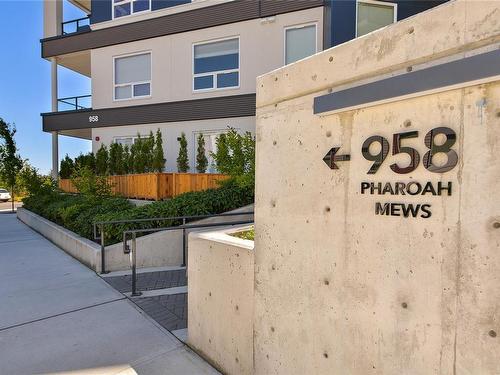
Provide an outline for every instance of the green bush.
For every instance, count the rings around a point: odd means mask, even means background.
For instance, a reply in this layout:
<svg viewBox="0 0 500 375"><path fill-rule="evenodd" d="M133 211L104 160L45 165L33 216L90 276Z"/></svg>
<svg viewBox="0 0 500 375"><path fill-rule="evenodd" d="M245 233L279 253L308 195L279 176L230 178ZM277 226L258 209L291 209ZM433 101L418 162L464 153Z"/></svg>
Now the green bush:
<svg viewBox="0 0 500 375"><path fill-rule="evenodd" d="M78 192L84 195L95 196L99 197L102 196L111 196L111 186L108 182L105 176L96 175L87 167L80 167L75 169L72 176L71 181Z"/></svg>
<svg viewBox="0 0 500 375"><path fill-rule="evenodd" d="M65 179L66 179L70 178L73 173L74 169L74 163L72 159L66 154L65 158L62 159L60 163L60 169L59 174L60 178Z"/></svg>
<svg viewBox="0 0 500 375"><path fill-rule="evenodd" d="M182 132L180 137L179 140L179 152L177 160L177 164L178 172L180 173L184 173L188 172L189 168L189 162L187 150L187 142L186 137L184 132Z"/></svg>
<svg viewBox="0 0 500 375"><path fill-rule="evenodd" d="M216 142L217 149L216 152L211 154L216 163L217 169L220 173L230 175L236 182L242 186L254 186L255 176L255 138L250 132L246 132L242 135L237 132L234 128L229 128L229 132L218 135Z"/></svg>
<svg viewBox="0 0 500 375"><path fill-rule="evenodd" d="M208 160L205 154L206 153L205 146L205 142L204 137L202 133L200 133L197 138L197 147L196 164L196 168L198 173L205 173L208 165Z"/></svg>
<svg viewBox="0 0 500 375"><path fill-rule="evenodd" d="M227 180L220 188L196 192L185 193L169 200L152 203L144 206L136 207L124 198L103 197L88 195L75 195L63 194L53 191L32 195L24 200L24 207L86 238L92 239L92 224L97 221L109 221L113 220L181 216L190 216L222 213L231 210L253 203L254 197L253 187L243 187L232 180ZM123 230L151 228L181 224L171 221L159 221L137 224L123 224L106 227L106 244L121 242Z"/></svg>

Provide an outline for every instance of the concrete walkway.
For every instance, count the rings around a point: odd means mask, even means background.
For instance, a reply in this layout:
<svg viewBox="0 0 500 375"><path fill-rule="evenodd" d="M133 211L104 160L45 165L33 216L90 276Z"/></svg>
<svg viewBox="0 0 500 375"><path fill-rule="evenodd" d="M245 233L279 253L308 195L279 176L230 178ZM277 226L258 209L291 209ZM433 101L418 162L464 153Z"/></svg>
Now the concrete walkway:
<svg viewBox="0 0 500 375"><path fill-rule="evenodd" d="M88 374L218 374L215 370L173 336L144 314L120 293L116 291L94 273L17 220L13 214L0 214L0 374L70 373Z"/></svg>

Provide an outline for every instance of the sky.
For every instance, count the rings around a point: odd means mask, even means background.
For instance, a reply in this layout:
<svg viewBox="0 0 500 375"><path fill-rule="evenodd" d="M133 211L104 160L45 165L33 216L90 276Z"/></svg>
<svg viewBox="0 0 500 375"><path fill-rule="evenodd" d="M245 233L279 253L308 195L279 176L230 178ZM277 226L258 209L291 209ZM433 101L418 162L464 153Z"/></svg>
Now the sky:
<svg viewBox="0 0 500 375"><path fill-rule="evenodd" d="M3 52L0 58L0 118L11 124L15 124L17 129L16 140L22 159L29 159L29 163L37 168L43 173L48 173L51 169L51 134L42 132L42 122L40 113L51 111L50 62L41 58L41 49L40 40L43 36L43 0L0 0L1 7L0 18L0 44ZM75 72L59 66L58 77L59 82L58 89L58 97L66 97L91 94L90 79ZM59 156L61 160L66 154L73 157L91 150L91 141L63 136L59 136ZM82 17L82 12L64 0L64 21Z"/></svg>

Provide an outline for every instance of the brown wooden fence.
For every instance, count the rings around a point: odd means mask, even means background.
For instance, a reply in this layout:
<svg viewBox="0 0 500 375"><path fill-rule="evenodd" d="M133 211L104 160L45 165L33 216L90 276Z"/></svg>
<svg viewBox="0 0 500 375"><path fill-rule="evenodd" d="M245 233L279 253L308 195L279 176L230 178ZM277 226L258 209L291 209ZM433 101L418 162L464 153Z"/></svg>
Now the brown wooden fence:
<svg viewBox="0 0 500 375"><path fill-rule="evenodd" d="M199 191L219 187L218 182L227 179L229 176L218 174L178 173L146 173L144 174L136 174L113 176L108 176L107 179L112 188L113 194L123 196L128 198L160 200L173 197L186 192ZM74 193L78 192L72 183L70 179L59 179L59 188L65 192Z"/></svg>

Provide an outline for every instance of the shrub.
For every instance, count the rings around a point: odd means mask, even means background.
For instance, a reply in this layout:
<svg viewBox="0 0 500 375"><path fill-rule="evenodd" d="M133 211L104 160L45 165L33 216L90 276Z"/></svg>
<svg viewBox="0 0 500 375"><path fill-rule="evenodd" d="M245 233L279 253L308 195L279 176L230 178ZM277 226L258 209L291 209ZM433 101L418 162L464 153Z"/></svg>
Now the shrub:
<svg viewBox="0 0 500 375"><path fill-rule="evenodd" d="M60 178L65 179L66 179L70 178L74 170L74 164L72 159L66 154L66 155L61 161L60 166L60 170L59 174Z"/></svg>
<svg viewBox="0 0 500 375"><path fill-rule="evenodd" d="M104 221L124 219L132 219L175 216L217 214L244 206L252 203L254 198L253 189L246 187L242 187L233 181L229 180L222 187L199 192L186 193L166 201L157 202L139 207L135 207L125 199L119 198L85 195L76 195L62 194L54 191L31 196L24 199L24 207L87 238L92 239L92 224L97 221ZM171 220L167 220L137 224L124 224L106 227L106 244L121 242L123 230L141 228L150 228L180 224Z"/></svg>
<svg viewBox="0 0 500 375"><path fill-rule="evenodd" d="M164 156L162 134L159 128L156 133L156 137L155 142L153 154L153 160L152 167L153 171L161 173L164 169L166 160Z"/></svg>
<svg viewBox="0 0 500 375"><path fill-rule="evenodd" d="M77 157L75 159L74 163L74 167L75 169L79 167L81 168L83 167L87 167L91 170L95 172L96 166L96 162L94 154L90 152L86 154L81 154Z"/></svg>
<svg viewBox="0 0 500 375"><path fill-rule="evenodd" d="M111 186L108 182L107 178L101 175L97 175L87 167L77 168L73 174L71 181L79 193L89 196L102 197L111 195Z"/></svg>
<svg viewBox="0 0 500 375"><path fill-rule="evenodd" d="M207 168L208 162L208 160L206 156L205 143L204 137L202 133L200 133L197 138L197 146L196 167L198 173L205 173Z"/></svg>
<svg viewBox="0 0 500 375"><path fill-rule="evenodd" d="M109 148L109 175L120 175L124 174L124 153L123 146L119 143L113 142Z"/></svg>
<svg viewBox="0 0 500 375"><path fill-rule="evenodd" d="M96 158L96 164L95 173L102 176L108 174L109 168L108 169L109 165L108 166L109 160L109 156L107 148L104 144L101 144L101 146L97 152L96 155L95 160Z"/></svg>
<svg viewBox="0 0 500 375"><path fill-rule="evenodd" d="M187 142L186 137L184 132L182 132L179 140L179 144L180 146L177 161L178 172L183 173L187 172L189 169L189 162L187 150Z"/></svg>
<svg viewBox="0 0 500 375"><path fill-rule="evenodd" d="M125 145L123 148L123 168L124 174L128 174L133 172L133 163L131 157L130 149L128 145Z"/></svg>
<svg viewBox="0 0 500 375"><path fill-rule="evenodd" d="M226 134L221 134L217 137L216 144L217 148L216 152L211 154L216 163L217 169L220 173L229 175L238 183L243 186L254 186L255 174L255 138L249 131L241 135L235 129L231 128Z"/></svg>

